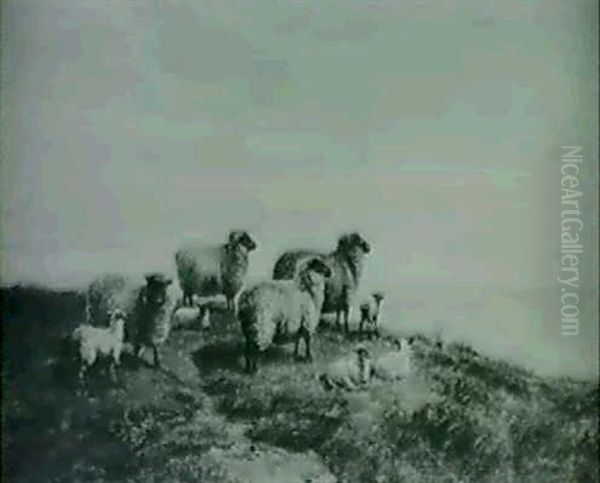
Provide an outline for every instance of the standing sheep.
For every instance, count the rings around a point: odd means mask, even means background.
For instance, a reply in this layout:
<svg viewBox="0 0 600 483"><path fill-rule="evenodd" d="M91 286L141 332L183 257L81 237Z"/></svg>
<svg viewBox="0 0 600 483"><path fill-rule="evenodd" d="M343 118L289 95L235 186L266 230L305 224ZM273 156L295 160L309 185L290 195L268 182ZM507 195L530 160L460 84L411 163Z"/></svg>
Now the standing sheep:
<svg viewBox="0 0 600 483"><path fill-rule="evenodd" d="M336 325L340 328L340 316L343 312L345 332L349 332L349 321L351 305L358 289L363 269L364 258L370 251L370 246L357 232L339 237L337 247L335 251L327 255L321 253L304 250L290 251L283 254L277 261L274 267L273 276L274 280L291 279L307 260L316 256L321 258L332 270L332 276L326 281L324 302L321 310L323 314L336 313Z"/></svg>
<svg viewBox="0 0 600 483"><path fill-rule="evenodd" d="M167 291L173 280L157 272L146 276L146 285L140 290L135 310L135 331L133 337L134 353L139 359L145 347L150 347L153 351L154 367L160 367L160 361L158 348L166 342L170 332L170 326L175 302Z"/></svg>
<svg viewBox="0 0 600 483"><path fill-rule="evenodd" d="M183 292L183 304L192 306L194 295L208 295L225 294L228 310L235 310L235 298L242 289L248 268L249 262L249 252L256 249L256 242L244 231L231 231L227 244L216 246L209 246L202 244L192 244L181 247L175 254L175 259L180 286Z"/></svg>
<svg viewBox="0 0 600 483"><path fill-rule="evenodd" d="M146 283L142 284L126 276L118 274L107 274L96 279L89 285L86 295L86 320L88 324L101 327L107 325L106 320L114 310L118 309L127 315L128 322L125 327L124 339L133 343L136 355L140 357L143 346L150 346L154 349L155 365L159 365L158 348L167 338L170 330L170 320L174 306L173 299L167 291L172 280L159 273L152 273L145 276Z"/></svg>
<svg viewBox="0 0 600 483"><path fill-rule="evenodd" d="M300 339L304 339L306 360L311 360L310 342L319 320L320 310L324 295L324 278L331 276L331 269L316 257L307 262L292 280L264 281L242 292L240 298L238 315L246 342L245 356L246 360L246 367L249 372L255 372L258 353L265 350L274 342L283 343L291 336L295 337L294 355L298 356Z"/></svg>
<svg viewBox="0 0 600 483"><path fill-rule="evenodd" d="M362 335L366 324L366 327L369 338L373 335L379 336L379 325L381 313L381 306L384 299L384 294L380 292L374 292L371 296L373 300L364 303L360 305L361 318L359 328L359 335Z"/></svg>
<svg viewBox="0 0 600 483"><path fill-rule="evenodd" d="M79 361L79 380L81 387L85 390L87 383L86 378L87 372L95 363L101 357L108 358L110 363L110 375L114 382L116 376L115 369L120 363L120 359L123 346L123 342L125 321L125 313L119 309L115 309L110 315L109 327L94 327L86 323L76 328L71 335L71 340L77 345L77 353Z"/></svg>
<svg viewBox="0 0 600 483"><path fill-rule="evenodd" d="M371 356L368 350L360 344L356 349L354 354L340 358L328 366L325 372L318 375L318 379L327 390L338 388L348 390L355 390L361 385L366 385L369 381L372 373L371 362Z"/></svg>

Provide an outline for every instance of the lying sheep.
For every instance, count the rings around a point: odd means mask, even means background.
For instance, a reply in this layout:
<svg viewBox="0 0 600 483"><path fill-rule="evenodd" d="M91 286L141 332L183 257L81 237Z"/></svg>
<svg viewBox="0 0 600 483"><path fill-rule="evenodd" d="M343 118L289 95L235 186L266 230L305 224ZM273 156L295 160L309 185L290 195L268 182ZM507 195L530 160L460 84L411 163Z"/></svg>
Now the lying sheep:
<svg viewBox="0 0 600 483"><path fill-rule="evenodd" d="M372 335L379 337L379 326L381 311L381 306L384 299L384 294L380 292L375 292L371 295L372 300L364 303L360 305L361 317L359 327L359 335L362 335L365 329L370 339Z"/></svg>
<svg viewBox="0 0 600 483"><path fill-rule="evenodd" d="M120 358L123 347L123 343L125 320L125 314L121 309L116 309L110 315L110 322L108 327L94 327L86 323L76 328L71 335L71 340L76 344L79 361L79 380L81 385L85 391L86 383L86 376L87 372L95 363L101 357L108 358L110 363L110 375L114 382L116 375L115 369L120 363Z"/></svg>
<svg viewBox="0 0 600 483"><path fill-rule="evenodd" d="M412 337L408 339L395 339L393 343L394 350L378 358L373 364L373 376L385 380L395 380L407 378L411 374L412 368L412 344L414 340Z"/></svg>
<svg viewBox="0 0 600 483"><path fill-rule="evenodd" d="M310 341L318 323L324 294L324 280L331 275L331 269L316 257L306 263L293 280L264 281L242 292L240 296L238 315L246 342L245 356L246 360L246 369L250 372L256 371L256 360L259 352L265 350L273 343L283 343L292 335L295 339L294 355L298 356L300 339L304 339L306 360L311 360Z"/></svg>
<svg viewBox="0 0 600 483"><path fill-rule="evenodd" d="M112 274L104 275L96 279L89 285L86 295L86 320L89 325L98 326L107 326L105 322L109 314L118 309L126 314L128 321L125 332L125 340L133 343L135 353L139 358L145 345L153 348L155 366L159 365L158 347L166 341L170 330L170 321L174 306L173 297L167 292L172 280L159 273L152 273L145 276L146 283L142 284L129 277L118 274Z"/></svg>
<svg viewBox="0 0 600 483"><path fill-rule="evenodd" d="M214 246L203 244L192 244L181 247L175 254L175 259L180 286L183 292L183 304L189 306L193 305L193 295L207 295L224 294L227 301L227 309L235 311L235 301L236 297L242 289L249 265L249 252L256 249L256 242L244 231L232 231L229 235L228 241L225 245Z"/></svg>
<svg viewBox="0 0 600 483"><path fill-rule="evenodd" d="M277 261L274 267L273 276L274 280L291 279L307 260L316 256L321 258L332 270L332 276L326 281L324 302L321 310L323 314L336 313L336 325L340 328L340 315L343 314L345 331L349 333L349 321L351 306L359 285L363 269L365 255L370 252L370 245L356 232L339 238L336 250L328 255L316 252L304 250L289 251L283 254Z"/></svg>
<svg viewBox="0 0 600 483"><path fill-rule="evenodd" d="M173 312L171 324L172 329L187 328L198 327L204 329L208 329L210 326L210 307L207 305L199 305L201 306L189 307L180 307Z"/></svg>
<svg viewBox="0 0 600 483"><path fill-rule="evenodd" d="M363 346L359 345L356 349L355 353L350 356L345 356L330 364L325 371L318 376L319 380L327 390L335 389L354 390L360 386L368 383L372 373L370 352Z"/></svg>

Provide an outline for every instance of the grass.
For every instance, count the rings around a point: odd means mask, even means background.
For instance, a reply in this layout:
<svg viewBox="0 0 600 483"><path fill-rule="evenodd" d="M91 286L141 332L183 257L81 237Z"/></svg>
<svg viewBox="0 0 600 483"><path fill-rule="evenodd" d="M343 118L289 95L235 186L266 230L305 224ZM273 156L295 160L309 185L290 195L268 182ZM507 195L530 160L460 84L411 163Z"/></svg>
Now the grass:
<svg viewBox="0 0 600 483"><path fill-rule="evenodd" d="M69 371L56 360L59 335L71 329L81 310L79 295L20 291L3 295L4 360L3 439L4 472L9 481L147 481L366 482L460 481L465 482L586 482L598 480L598 385L566 379L543 378L518 366L484 356L465 344L441 344L417 333L415 345L415 376L397 383L372 382L366 390L350 392L325 391L314 377L331 361L351 351L355 342L325 328L314 338L314 363L294 362L290 346L270 349L259 362L259 373L250 377L243 372L242 339L238 327L224 314L215 314L210 331L174 331L163 351L164 370L158 371L125 358L116 387L104 380L101 370L95 376L91 399L75 396ZM375 356L391 349L385 340L365 342Z"/></svg>

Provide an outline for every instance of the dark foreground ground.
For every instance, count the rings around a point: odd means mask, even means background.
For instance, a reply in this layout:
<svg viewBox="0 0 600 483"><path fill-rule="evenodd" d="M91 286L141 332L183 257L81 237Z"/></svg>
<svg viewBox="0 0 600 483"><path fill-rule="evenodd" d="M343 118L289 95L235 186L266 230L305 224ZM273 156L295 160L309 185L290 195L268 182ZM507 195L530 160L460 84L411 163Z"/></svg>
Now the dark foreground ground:
<svg viewBox="0 0 600 483"><path fill-rule="evenodd" d="M267 352L257 375L247 376L242 372L241 337L237 325L224 314L216 314L212 329L175 331L163 351L164 368L156 371L125 356L117 386L109 384L99 371L89 398L74 395L72 373L59 357L59 339L79 322L84 304L77 293L56 293L43 290L17 288L2 292L3 354L3 470L7 482L70 481L314 483L321 482L598 482L598 385L565 379L544 379L525 370L478 354L473 348L458 344L439 345L420 335L415 346L416 372L412 379L396 383L373 382L367 390L351 393L326 392L314 377L329 361L352 350L353 344L333 331L323 330L315 337L314 364L294 363L289 346ZM366 343L375 355L390 350L385 340Z"/></svg>

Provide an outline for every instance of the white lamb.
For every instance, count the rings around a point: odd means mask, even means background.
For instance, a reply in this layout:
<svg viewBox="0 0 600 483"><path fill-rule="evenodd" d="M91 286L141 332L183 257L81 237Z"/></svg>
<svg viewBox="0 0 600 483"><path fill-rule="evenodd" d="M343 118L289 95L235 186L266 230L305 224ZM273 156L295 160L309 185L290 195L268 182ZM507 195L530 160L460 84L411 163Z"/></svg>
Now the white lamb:
<svg viewBox="0 0 600 483"><path fill-rule="evenodd" d="M359 327L359 335L362 336L363 332L366 332L370 338L374 335L378 337L379 335L379 328L381 319L382 305L384 298L384 294L381 292L375 292L371 295L372 299L360 305L360 309L361 317Z"/></svg>
<svg viewBox="0 0 600 483"><path fill-rule="evenodd" d="M87 371L94 365L99 358L104 357L108 358L110 364L109 368L111 377L114 380L116 376L115 368L120 364L120 359L123 346L124 329L126 316L122 310L116 309L110 315L110 322L109 327L96 327L86 324L81 325L74 330L71 337L77 345L80 365L79 370L79 379L82 386L85 387Z"/></svg>
<svg viewBox="0 0 600 483"><path fill-rule="evenodd" d="M171 329L181 329L194 328L208 329L210 326L210 308L208 304L204 305L200 305L193 307L188 307L184 306L180 307L173 313L171 321Z"/></svg>
<svg viewBox="0 0 600 483"><path fill-rule="evenodd" d="M347 390L355 390L362 386L368 384L372 373L371 362L371 356L368 350L364 346L359 345L353 354L339 359L329 365L324 373L319 374L318 378L325 388L329 390L337 388Z"/></svg>
<svg viewBox="0 0 600 483"><path fill-rule="evenodd" d="M373 376L385 380L395 380L404 379L410 376L412 371L412 346L413 338L405 339L394 339L394 349L380 357L373 363Z"/></svg>
<svg viewBox="0 0 600 483"><path fill-rule="evenodd" d="M252 372L256 371L256 362L259 352L264 351L273 343L285 343L293 336L295 340L294 353L297 357L300 339L304 339L306 360L311 360L310 343L312 335L318 325L325 287L324 279L331 275L331 269L317 257L307 263L292 280L274 280L262 282L242 292L240 296L238 315L246 342L245 356L247 371Z"/></svg>

